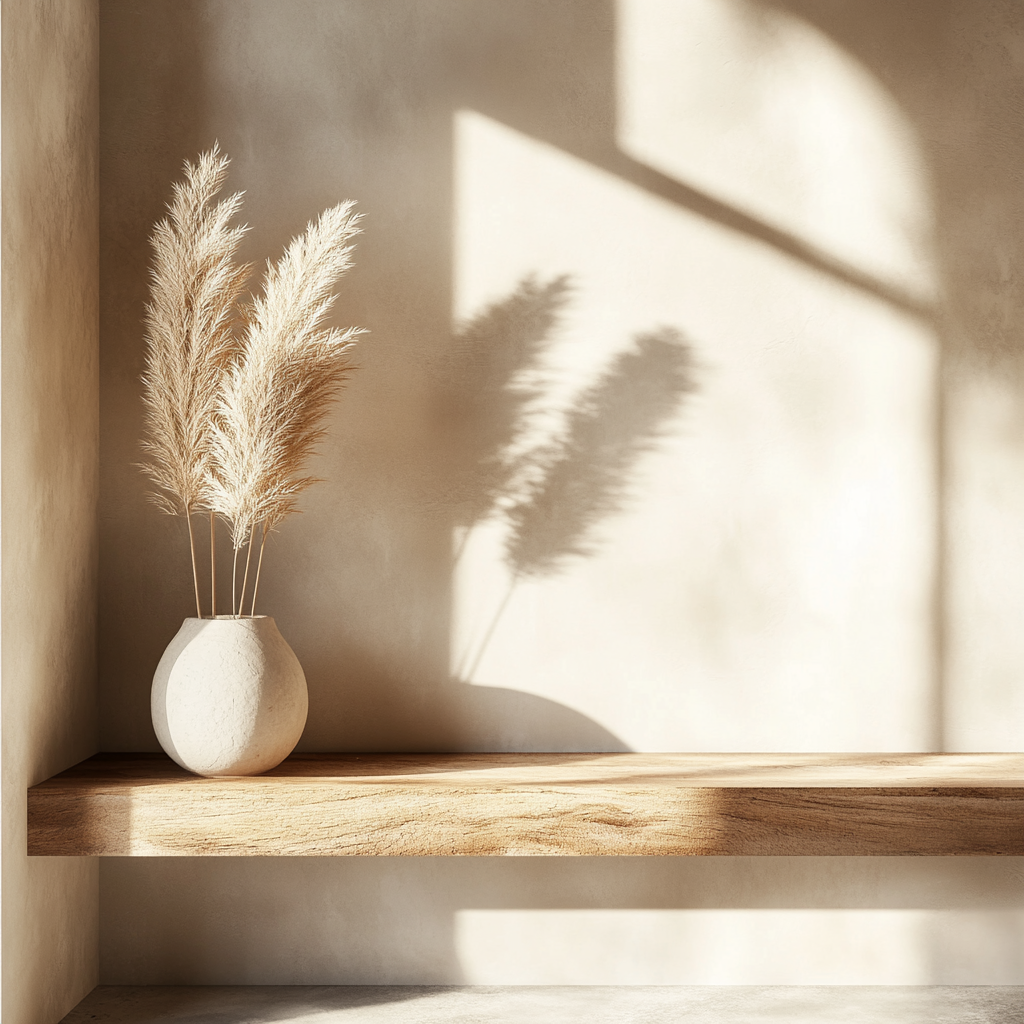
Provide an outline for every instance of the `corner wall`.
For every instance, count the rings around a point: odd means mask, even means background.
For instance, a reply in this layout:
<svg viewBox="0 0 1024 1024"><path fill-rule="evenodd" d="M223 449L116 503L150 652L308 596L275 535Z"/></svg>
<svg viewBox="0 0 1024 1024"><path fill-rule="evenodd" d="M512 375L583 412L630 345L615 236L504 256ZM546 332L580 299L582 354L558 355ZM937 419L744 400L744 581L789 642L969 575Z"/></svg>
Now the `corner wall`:
<svg viewBox="0 0 1024 1024"><path fill-rule="evenodd" d="M26 788L92 754L96 748L95 678L98 456L98 9L96 0L4 0L2 11L2 789L2 1019L19 1024L55 1024L97 983L98 869L94 859L26 857Z"/></svg>

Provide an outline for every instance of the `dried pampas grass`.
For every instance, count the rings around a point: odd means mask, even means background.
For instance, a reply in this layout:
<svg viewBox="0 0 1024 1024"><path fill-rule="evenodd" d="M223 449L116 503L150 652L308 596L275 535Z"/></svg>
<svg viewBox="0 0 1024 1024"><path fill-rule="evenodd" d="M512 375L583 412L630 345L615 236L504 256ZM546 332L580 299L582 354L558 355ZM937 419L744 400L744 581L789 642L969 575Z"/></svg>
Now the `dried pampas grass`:
<svg viewBox="0 0 1024 1024"><path fill-rule="evenodd" d="M186 163L184 181L175 185L167 217L155 226L151 240L154 252L151 280L151 300L146 308L146 368L142 379L146 434L142 447L149 459L141 466L157 489L149 496L167 513L185 515L188 524L197 614L201 615L191 515L202 505L210 469L210 437L224 370L238 348L233 331L234 310L250 268L236 265L233 257L247 228L229 226L242 203L240 192L213 206L213 201L225 182L229 160L215 147L192 164Z"/></svg>
<svg viewBox="0 0 1024 1024"><path fill-rule="evenodd" d="M262 295L255 300L242 350L226 374L211 435L212 465L206 494L209 507L231 523L234 552L249 544L242 590L244 598L254 531L261 524L260 563L266 534L296 508L296 495L315 479L298 475L324 433L322 424L331 400L337 395L349 373L348 351L362 330L324 328L324 321L336 299L330 292L338 278L351 266L352 238L360 231L351 201L328 210L290 245L277 265L268 264Z"/></svg>
<svg viewBox="0 0 1024 1024"><path fill-rule="evenodd" d="M268 263L261 294L245 309L245 325L238 331L239 299L250 269L233 261L246 228L229 226L241 205L241 193L212 205L226 178L228 161L216 148L185 165L185 181L175 185L168 217L154 227L151 296L146 318L147 367L142 378L146 416L144 450L150 459L142 467L159 490L152 497L165 512L187 516L198 614L201 618L191 515L200 510L211 515L211 615L216 614L213 516L229 523L235 556L248 544L241 595L236 594L236 571L232 583L232 614L242 614L254 533L262 528L258 580L266 534L296 508L296 495L314 480L300 475L322 435L325 415L351 370L347 355L360 329L339 330L324 325L335 301L332 288L350 265L359 219L350 201L328 210L289 246L277 264ZM250 615L254 612L256 589L254 585Z"/></svg>

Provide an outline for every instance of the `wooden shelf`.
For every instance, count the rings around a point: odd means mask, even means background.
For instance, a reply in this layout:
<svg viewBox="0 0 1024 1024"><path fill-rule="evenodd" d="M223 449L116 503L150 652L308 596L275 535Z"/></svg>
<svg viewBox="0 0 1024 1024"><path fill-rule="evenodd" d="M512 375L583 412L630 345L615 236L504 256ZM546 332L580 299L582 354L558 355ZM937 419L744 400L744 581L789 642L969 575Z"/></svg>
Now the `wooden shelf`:
<svg viewBox="0 0 1024 1024"><path fill-rule="evenodd" d="M204 779L181 770L162 754L100 754L28 790L28 854L78 856L455 855L1024 855L1024 754L496 754L294 755L272 772L257 777Z"/></svg>

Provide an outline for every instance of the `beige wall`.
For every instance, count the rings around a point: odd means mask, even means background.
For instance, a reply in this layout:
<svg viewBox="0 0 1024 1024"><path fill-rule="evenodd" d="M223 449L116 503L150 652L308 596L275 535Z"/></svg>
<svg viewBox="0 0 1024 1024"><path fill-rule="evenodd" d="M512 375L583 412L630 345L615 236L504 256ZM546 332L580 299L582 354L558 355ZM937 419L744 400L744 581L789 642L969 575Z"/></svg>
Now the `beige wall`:
<svg viewBox="0 0 1024 1024"><path fill-rule="evenodd" d="M1024 20L1013 3L813 3L742 0L591 0L587 2L108 2L102 9L100 744L107 749L156 749L147 709L150 674L191 601L184 525L147 509L137 470L147 237L183 161L217 140L233 160L232 187L246 189L247 257L262 262L326 205L354 197L367 217L355 268L342 290L338 322L368 326L357 375L334 416L316 472L325 478L268 549L260 600L300 655L311 689L304 750L542 749L837 750L1020 749L1024 718L1020 630L1024 443L1020 353ZM112 862L101 867L102 977L112 981L597 981L672 982L1024 982L1024 901L1019 862L523 862ZM500 477L498 460L557 452L547 492ZM634 338L669 330L688 347L637 348ZM519 575L508 546L535 556Z"/></svg>
<svg viewBox="0 0 1024 1024"><path fill-rule="evenodd" d="M2 392L2 616L3 908L2 912L3 1020L25 1024L54 1024L97 983L98 871L95 859L26 858L26 789L96 751L96 619L98 444L98 4L89 0L4 0L2 9L3 255Z"/></svg>

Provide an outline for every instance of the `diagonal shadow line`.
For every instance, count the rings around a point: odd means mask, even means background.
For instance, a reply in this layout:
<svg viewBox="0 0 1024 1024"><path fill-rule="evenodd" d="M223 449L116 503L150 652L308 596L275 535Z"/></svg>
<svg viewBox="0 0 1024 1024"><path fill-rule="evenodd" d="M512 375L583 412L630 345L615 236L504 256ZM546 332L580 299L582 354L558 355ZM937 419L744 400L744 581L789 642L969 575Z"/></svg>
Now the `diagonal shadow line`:
<svg viewBox="0 0 1024 1024"><path fill-rule="evenodd" d="M937 323L938 315L934 306L915 297L911 294L853 266L810 244L797 236L773 226L699 190L662 173L616 148L599 150L569 149L557 141L545 139L564 151L645 191L721 226L758 241L802 263L931 325Z"/></svg>
<svg viewBox="0 0 1024 1024"><path fill-rule="evenodd" d="M574 155L630 183L712 222L757 240L833 278L887 303L933 328L938 329L939 314L936 308L810 245L798 237L769 225L630 157L617 148ZM937 519L936 557L937 561L932 613L934 640L940 651L945 651L946 563L946 521L940 509ZM946 750L945 708L947 687L943 656L940 652L937 663L935 687L936 703L929 731L931 750ZM938 494L944 493L946 471L941 439L946 435L943 391L939 388L936 412L936 430L940 446L936 466Z"/></svg>
<svg viewBox="0 0 1024 1024"><path fill-rule="evenodd" d="M714 223L761 242L833 278L887 303L937 330L939 315L935 307L810 245L798 237L767 224L696 189L668 176L614 148L573 154L597 167ZM945 649L946 561L945 519L940 510L937 523L937 577L932 610L935 640L941 650ZM936 705L930 729L931 750L946 750L945 704L946 680L941 654L936 671ZM945 436L943 397L940 388L936 416L937 437ZM944 492L945 463L941 450L937 462L937 485L940 494Z"/></svg>
<svg viewBox="0 0 1024 1024"><path fill-rule="evenodd" d="M588 161L644 190L717 224L759 241L835 279L873 296L914 317L932 324L938 319L935 308L910 294L852 266L790 233L772 226L693 187L682 183L616 149L606 153L587 157Z"/></svg>

